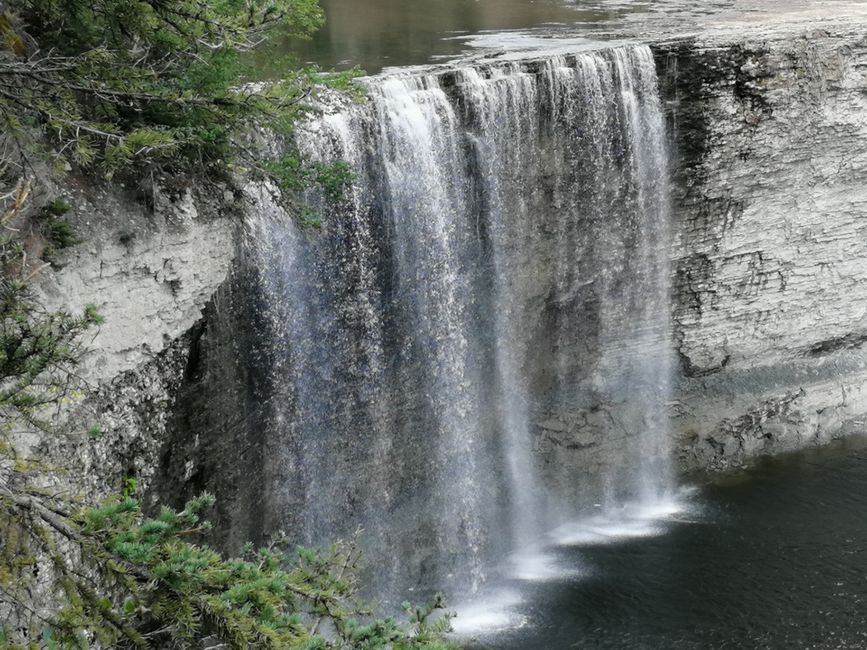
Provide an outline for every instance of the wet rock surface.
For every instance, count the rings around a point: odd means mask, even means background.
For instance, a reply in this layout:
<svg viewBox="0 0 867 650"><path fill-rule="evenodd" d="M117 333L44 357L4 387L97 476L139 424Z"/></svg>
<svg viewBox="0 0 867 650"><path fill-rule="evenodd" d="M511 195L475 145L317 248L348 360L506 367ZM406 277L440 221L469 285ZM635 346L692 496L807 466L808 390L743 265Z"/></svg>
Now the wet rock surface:
<svg viewBox="0 0 867 650"><path fill-rule="evenodd" d="M675 208L674 338L681 364L679 407L673 421L685 466L719 466L754 456L819 443L862 427L867 406L863 392L867 360L862 347L867 320L861 295L867 281L867 195L864 184L867 173L867 48L861 20L825 18L809 25L761 26L709 34L681 44L660 44L657 49L664 74L678 162Z"/></svg>

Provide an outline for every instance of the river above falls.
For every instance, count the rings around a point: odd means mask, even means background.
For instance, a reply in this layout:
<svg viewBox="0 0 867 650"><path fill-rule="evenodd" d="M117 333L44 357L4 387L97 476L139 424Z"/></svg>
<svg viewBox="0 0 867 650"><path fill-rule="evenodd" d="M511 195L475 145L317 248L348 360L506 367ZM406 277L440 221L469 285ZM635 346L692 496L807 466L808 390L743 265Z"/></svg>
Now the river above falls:
<svg viewBox="0 0 867 650"><path fill-rule="evenodd" d="M692 493L689 508L661 523L661 534L596 540L590 544L561 547L552 552L560 573L549 572L544 580L516 582L494 595L487 611L483 602L468 612L485 629L477 631L471 650L548 650L600 648L667 650L721 648L861 649L867 646L867 438L857 438L825 448L767 461L747 471L711 482ZM465 630L473 624L458 617L456 627Z"/></svg>
<svg viewBox="0 0 867 650"><path fill-rule="evenodd" d="M624 13L644 10L648 2L627 3L573 2L566 0L376 0L368 2L353 2L349 0L320 0L326 19L325 26L310 40L283 39L275 44L277 52L294 52L302 61L317 64L326 69L358 66L373 75L386 67L426 64L458 56L468 50L466 39L485 32L537 28L583 34L587 29L616 23ZM259 67L267 69L273 57L271 51L262 53Z"/></svg>
<svg viewBox="0 0 867 650"><path fill-rule="evenodd" d="M654 38L679 35L708 28L710 23L743 22L772 22L782 16L820 19L824 16L842 15L864 4L864 0L708 0L697 2L685 0L369 0L362 2L347 0L319 0L327 19L325 26L308 41L284 37L258 52L253 62L260 77L281 77L287 64L282 55L290 53L303 62L315 64L327 70L359 67L369 74L375 74L386 68L443 62L465 55L480 46L487 49L496 43L495 35L518 31L549 37L589 38L595 40L618 38Z"/></svg>

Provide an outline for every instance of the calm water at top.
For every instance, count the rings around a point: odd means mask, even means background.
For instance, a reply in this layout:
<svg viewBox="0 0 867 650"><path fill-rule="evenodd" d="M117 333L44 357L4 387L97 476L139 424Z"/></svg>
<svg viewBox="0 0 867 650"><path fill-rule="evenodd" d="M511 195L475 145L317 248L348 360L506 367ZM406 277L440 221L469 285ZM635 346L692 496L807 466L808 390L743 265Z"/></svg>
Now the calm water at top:
<svg viewBox="0 0 867 650"><path fill-rule="evenodd" d="M852 5L863 4L864 0L427 0L319 0L326 16L326 24L310 41L281 38L258 51L253 60L260 77L279 77L286 69L281 55L292 53L303 62L316 63L324 69L342 69L358 66L372 75L387 67L427 64L455 57L470 50L466 40L479 34L518 30L532 30L547 35L603 39L615 36L637 36L682 34L701 27L711 20L745 20L749 22L764 22L784 14L806 12L818 15L835 15Z"/></svg>
<svg viewBox="0 0 867 650"><path fill-rule="evenodd" d="M514 606L513 620L524 621L518 628L482 635L471 650L645 649L649 650L718 649L867 649L867 440L856 439L829 448L766 462L746 473L702 488L693 497L695 512L674 518L663 535L563 548L557 554L563 577L521 584L521 603Z"/></svg>
<svg viewBox="0 0 867 650"><path fill-rule="evenodd" d="M421 64L456 55L468 49L461 37L485 32L543 27L575 34L600 25L614 24L625 15L642 11L654 3L649 1L548 0L320 0L326 16L326 26L308 42L285 40L276 44L277 50L295 52L302 61L317 63L325 69L340 69L358 65L372 75L385 67ZM260 67L268 65L268 54L264 52L260 59Z"/></svg>

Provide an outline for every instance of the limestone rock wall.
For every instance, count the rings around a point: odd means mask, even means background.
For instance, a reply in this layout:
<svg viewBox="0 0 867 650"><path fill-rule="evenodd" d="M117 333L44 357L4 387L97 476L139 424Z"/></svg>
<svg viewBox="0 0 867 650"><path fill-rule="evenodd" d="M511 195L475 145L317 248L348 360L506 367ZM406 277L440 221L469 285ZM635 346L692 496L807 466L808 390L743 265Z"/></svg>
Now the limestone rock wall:
<svg viewBox="0 0 867 650"><path fill-rule="evenodd" d="M656 46L670 116L677 166L675 189L674 332L681 377L676 403L671 404L681 465L688 468L726 466L756 455L822 443L852 431L863 431L867 410L867 224L867 44L862 21L827 21L808 24L729 30Z"/></svg>
<svg viewBox="0 0 867 650"><path fill-rule="evenodd" d="M227 188L159 190L147 197L135 196L119 187L105 188L72 181L56 188L43 184L39 190L48 197L62 197L73 209L65 216L81 243L52 257L52 265L33 277L42 307L79 312L92 303L104 318L104 323L87 333L85 352L76 371L77 379L68 399L68 417L59 434L20 433L16 440L19 451L51 459L67 469L55 479L94 500L119 490L126 478L134 478L144 488L153 476L177 396L186 376L203 311L231 271L240 219L240 206Z"/></svg>
<svg viewBox="0 0 867 650"><path fill-rule="evenodd" d="M156 356L197 322L205 305L226 277L234 255L234 233L238 220L228 217L235 197L228 189L219 188L224 194L213 199L185 187L169 194L163 190L144 200L135 201L117 192L94 190L69 193L68 198L74 207L71 219L82 243L62 256L54 273L45 274L42 288L49 307L94 304L106 321L93 338L85 363L85 374L90 379L101 381L137 367Z"/></svg>
<svg viewBox="0 0 867 650"><path fill-rule="evenodd" d="M143 197L126 191L122 186L100 187L70 176L57 186L43 176L35 186L31 207L35 211L50 200L61 199L72 208L64 217L81 243L44 257L45 243L37 227L25 221L20 229L33 273L30 286L45 311L63 310L80 313L88 305L94 305L106 321L88 332L83 344L86 349L63 400L66 408L56 411L64 419L49 433L29 428L6 430L20 455L37 459L58 470L42 473L36 479L47 489L73 495L91 504L133 486L138 497L145 496L155 477L179 394L195 364L196 344L203 330L203 312L230 273L241 216L233 193L221 188L160 190ZM38 632L63 603L53 585L54 567L51 558L28 545L24 534L21 548L34 557L27 603L0 602L0 618L9 630ZM77 562L76 551L61 544L57 550ZM17 528L5 521L5 532L16 538Z"/></svg>

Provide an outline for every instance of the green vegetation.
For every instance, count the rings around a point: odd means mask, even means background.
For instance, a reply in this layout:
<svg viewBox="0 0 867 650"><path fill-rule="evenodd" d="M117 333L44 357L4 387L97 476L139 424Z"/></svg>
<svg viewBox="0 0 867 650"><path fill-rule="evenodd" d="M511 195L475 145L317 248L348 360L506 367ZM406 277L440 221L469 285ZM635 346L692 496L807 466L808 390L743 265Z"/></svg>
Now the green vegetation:
<svg viewBox="0 0 867 650"><path fill-rule="evenodd" d="M8 49L0 61L0 130L24 145L23 151L36 152L58 163L63 158L87 167L100 166L107 174L130 166L209 171L223 167L240 152L230 141L238 129L265 118L269 126L290 128L317 81L326 80L311 70L288 70L284 81L251 87L238 84L244 71L241 55L261 43L277 27L301 36L310 34L323 20L315 0L13 0L0 25ZM26 161L15 160L20 170Z"/></svg>
<svg viewBox="0 0 867 650"><path fill-rule="evenodd" d="M40 429L49 429L47 406L59 403L70 389L70 379L82 353L78 335L102 322L94 306L87 306L79 316L63 312L44 312L33 300L28 285L29 281L44 268L45 264L41 259L28 259L26 250L16 230L7 228L26 207L31 185L21 180L6 198L10 206L0 215L0 330L0 420L8 430L22 422ZM53 241L68 243L69 233L63 229L64 239Z"/></svg>
<svg viewBox="0 0 867 650"><path fill-rule="evenodd" d="M74 231L72 225L63 218L70 211L71 206L62 199L55 199L47 204L43 209L41 214L37 220L37 225L41 234L45 240L45 248L42 253L42 258L48 261L52 261L56 253L60 250L74 246L80 242Z"/></svg>
<svg viewBox="0 0 867 650"><path fill-rule="evenodd" d="M0 565L0 596L27 599L25 578L41 558L48 558L65 606L40 626L41 647L74 649L94 647L196 647L205 637L238 648L269 648L315 650L337 649L450 650L458 646L441 638L448 627L448 616L428 621L442 603L426 608L405 607L407 622L372 617L369 609L357 596L356 570L360 557L355 543L340 543L321 553L299 548L289 557L282 538L259 550L249 546L241 558L226 559L204 545L193 543L208 527L199 517L214 501L207 494L191 502L180 513L164 507L155 518L144 518L136 501L128 496L114 499L100 507L69 514L59 500L22 494L11 497L0 491L0 524L5 532L17 530L3 546ZM0 642L5 638L5 647L23 650L29 646L14 641L11 631L0 624ZM20 553L9 553L13 538Z"/></svg>
<svg viewBox="0 0 867 650"><path fill-rule="evenodd" d="M138 181L167 173L198 176L202 180L231 173L272 176L267 157L244 136L262 126L279 135L290 135L299 117L310 111L320 90L328 88L356 96L363 94L353 80L359 72L323 73L312 67L287 66L283 80L258 83L245 62L247 53L266 42L275 33L306 37L321 25L322 15L316 0L11 0L0 17L0 191L46 164L58 173L75 168L110 179L119 175ZM301 168L302 182L317 181L314 171ZM288 195L289 205L299 205L298 196Z"/></svg>
<svg viewBox="0 0 867 650"><path fill-rule="evenodd" d="M61 249L79 242L66 217L71 207L59 199L40 207L27 204L39 175L75 172L87 179L150 178L166 174L227 179L238 173L272 177L292 205L314 184L329 201L339 201L353 179L346 164L304 165L294 153L271 161L252 151L248 134L261 126L287 136L323 84L356 94L350 73L328 76L311 69L287 70L284 81L245 85L244 55L278 30L304 36L318 27L322 19L316 0L13 0L0 6L0 648L201 648L203 641L235 648L445 650L456 646L442 639L450 620L440 599L428 608L406 607L402 621L380 617L358 597L357 569L360 557L355 542L339 543L326 551L288 550L282 537L262 549L247 548L241 558L226 558L204 544L208 526L201 518L213 501L205 494L179 512L163 507L155 517L146 517L134 497L140 489L134 478L124 480L120 496L98 506L54 486L63 468L53 467L20 442L37 430L49 431L77 388L76 369L84 348L82 337L103 322L94 305L76 315L42 309L31 290L32 281ZM95 444L106 436L101 425L95 424L80 435ZM314 226L318 217L299 207L299 219Z"/></svg>
<svg viewBox="0 0 867 650"><path fill-rule="evenodd" d="M298 222L304 226L318 228L321 224L320 217L299 199L307 188L317 185L327 201L336 202L343 199L354 178L348 164L344 162L305 164L295 152L264 163L263 168L283 192L294 211Z"/></svg>

